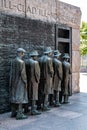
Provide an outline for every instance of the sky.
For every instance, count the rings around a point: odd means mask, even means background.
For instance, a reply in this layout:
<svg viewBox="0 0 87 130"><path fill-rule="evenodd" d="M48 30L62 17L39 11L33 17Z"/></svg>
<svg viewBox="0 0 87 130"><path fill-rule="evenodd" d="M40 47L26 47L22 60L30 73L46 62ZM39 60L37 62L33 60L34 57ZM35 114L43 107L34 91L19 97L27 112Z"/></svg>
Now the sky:
<svg viewBox="0 0 87 130"><path fill-rule="evenodd" d="M72 5L76 5L74 6L80 7L82 13L81 20L82 21L87 22L87 3L86 5L87 1L86 3L87 0L60 0L60 1L71 4Z"/></svg>

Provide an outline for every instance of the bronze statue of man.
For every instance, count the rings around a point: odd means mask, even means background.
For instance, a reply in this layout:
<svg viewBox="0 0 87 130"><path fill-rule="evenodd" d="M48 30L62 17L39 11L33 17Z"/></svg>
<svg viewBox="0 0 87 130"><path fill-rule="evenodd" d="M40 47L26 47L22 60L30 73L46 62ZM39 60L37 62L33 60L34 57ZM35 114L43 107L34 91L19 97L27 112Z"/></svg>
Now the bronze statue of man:
<svg viewBox="0 0 87 130"><path fill-rule="evenodd" d="M59 107L60 106L59 99L59 92L61 91L61 87L62 73L62 64L60 60L59 59L59 58L61 54L58 50L55 50L53 56L53 66L54 72L53 79L54 93L54 102L55 100L54 105L55 107Z"/></svg>
<svg viewBox="0 0 87 130"><path fill-rule="evenodd" d="M44 96L43 101L43 110L45 111L50 110L48 102L48 97L51 92L51 88L52 84L51 83L53 82L51 82L53 74L53 73L52 58L51 60L50 55L52 55L52 49L50 47L46 47L44 53L45 54L41 57L40 57L39 61L41 73L40 78L40 82L39 89L43 96Z"/></svg>
<svg viewBox="0 0 87 130"><path fill-rule="evenodd" d="M38 86L40 78L40 69L39 64L37 60L38 55L39 55L37 51L35 51L35 50L30 53L30 58L31 59L27 60L26 65L27 75L27 79L29 94L29 99L31 102L31 114L33 115L37 115L42 114L37 110L36 103L37 99L38 101Z"/></svg>
<svg viewBox="0 0 87 130"><path fill-rule="evenodd" d="M63 57L62 68L63 66L63 79L62 88L64 99L63 103L68 103L69 89L69 82L71 71L71 63L70 65L69 60L70 58L68 53L65 53Z"/></svg>
<svg viewBox="0 0 87 130"><path fill-rule="evenodd" d="M12 111L12 115L10 116L14 117L12 116L16 116L16 119L26 119L27 117L27 116L23 114L23 110L22 105L28 103L27 90L27 83L26 74L25 67L25 63L22 59L23 55L24 57L25 50L22 48L18 48L17 51L17 57L12 61L11 66L11 71L10 78L11 76L10 81L11 91L11 95ZM15 109L15 105L17 105L17 110ZM16 113L17 111L17 115Z"/></svg>

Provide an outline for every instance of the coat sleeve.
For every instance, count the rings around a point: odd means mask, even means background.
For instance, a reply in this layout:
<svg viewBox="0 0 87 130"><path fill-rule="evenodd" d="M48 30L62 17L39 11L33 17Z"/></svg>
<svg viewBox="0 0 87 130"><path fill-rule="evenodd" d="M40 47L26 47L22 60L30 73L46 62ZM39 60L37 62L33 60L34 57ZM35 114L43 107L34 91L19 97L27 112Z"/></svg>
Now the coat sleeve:
<svg viewBox="0 0 87 130"><path fill-rule="evenodd" d="M34 72L36 82L38 82L39 84L40 76L40 70L39 63L37 62L35 63Z"/></svg>
<svg viewBox="0 0 87 130"><path fill-rule="evenodd" d="M62 69L62 64L60 63L58 68L57 66L58 76L61 81L62 79L63 72Z"/></svg>
<svg viewBox="0 0 87 130"><path fill-rule="evenodd" d="M48 67L49 73L51 76L52 77L53 77L53 73L54 73L53 67L52 60L48 60L48 65L49 69Z"/></svg>
<svg viewBox="0 0 87 130"><path fill-rule="evenodd" d="M23 61L21 68L22 67L21 71L21 75L22 81L25 82L23 83L27 85L27 80L25 67L25 63Z"/></svg>

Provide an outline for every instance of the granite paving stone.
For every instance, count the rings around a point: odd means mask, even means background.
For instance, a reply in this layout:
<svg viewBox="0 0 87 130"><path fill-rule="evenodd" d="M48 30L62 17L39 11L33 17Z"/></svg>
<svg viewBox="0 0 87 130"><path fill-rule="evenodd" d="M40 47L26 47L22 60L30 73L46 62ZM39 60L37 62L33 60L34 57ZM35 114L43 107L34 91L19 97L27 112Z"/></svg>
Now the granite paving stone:
<svg viewBox="0 0 87 130"><path fill-rule="evenodd" d="M87 130L87 91L83 92L82 90L82 92L74 94L69 98L70 103L65 105L63 104L58 108L51 108L51 110L47 112L42 112L42 114L37 116L33 116L29 115L28 118L29 119L21 120L17 120L14 118L10 118L11 112L6 113L2 114L0 114L0 130ZM85 76L87 76L86 74Z"/></svg>

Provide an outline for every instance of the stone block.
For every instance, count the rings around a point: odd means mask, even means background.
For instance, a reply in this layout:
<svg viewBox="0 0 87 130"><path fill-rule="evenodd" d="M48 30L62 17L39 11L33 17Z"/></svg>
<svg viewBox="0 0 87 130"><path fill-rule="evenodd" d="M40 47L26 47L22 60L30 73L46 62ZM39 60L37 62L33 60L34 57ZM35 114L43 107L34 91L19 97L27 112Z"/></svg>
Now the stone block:
<svg viewBox="0 0 87 130"><path fill-rule="evenodd" d="M81 65L80 60L81 60L80 57L80 52L78 51L72 51L72 72L74 73L75 72L79 72L80 70L80 63Z"/></svg>
<svg viewBox="0 0 87 130"><path fill-rule="evenodd" d="M58 17L58 21L63 24L69 25L70 27L79 28L79 27L81 20L81 12L80 8L69 4L58 1L57 7L58 6L57 8L59 8L57 12L58 12L58 16L56 17Z"/></svg>
<svg viewBox="0 0 87 130"><path fill-rule="evenodd" d="M72 73L72 93L80 92L79 79L80 81L80 73L78 72L74 73Z"/></svg>
<svg viewBox="0 0 87 130"><path fill-rule="evenodd" d="M80 24L81 14L80 8L76 7L72 5L67 4L59 1L51 0L46 1L46 0L42 1L44 0L16 0L9 1L11 0L1 0L0 3L0 12L4 12L3 13L12 15L21 17L25 17L29 18L34 19L45 21L47 21L55 23L59 23L66 24L71 26L75 26L76 28L79 27Z"/></svg>
<svg viewBox="0 0 87 130"><path fill-rule="evenodd" d="M0 12L3 12L5 14L14 15L22 17L25 17L25 1L23 0L11 0L13 1L7 0L0 0Z"/></svg>
<svg viewBox="0 0 87 130"><path fill-rule="evenodd" d="M50 0L52 1L41 1L43 0L39 1L33 1L27 0L26 3L27 3L26 6L26 16L29 18L35 19L39 19L45 21L50 21L50 22L54 21L55 23L56 8L55 1Z"/></svg>
<svg viewBox="0 0 87 130"><path fill-rule="evenodd" d="M77 29L72 28L72 51L79 51L80 41L80 31L81 30Z"/></svg>

